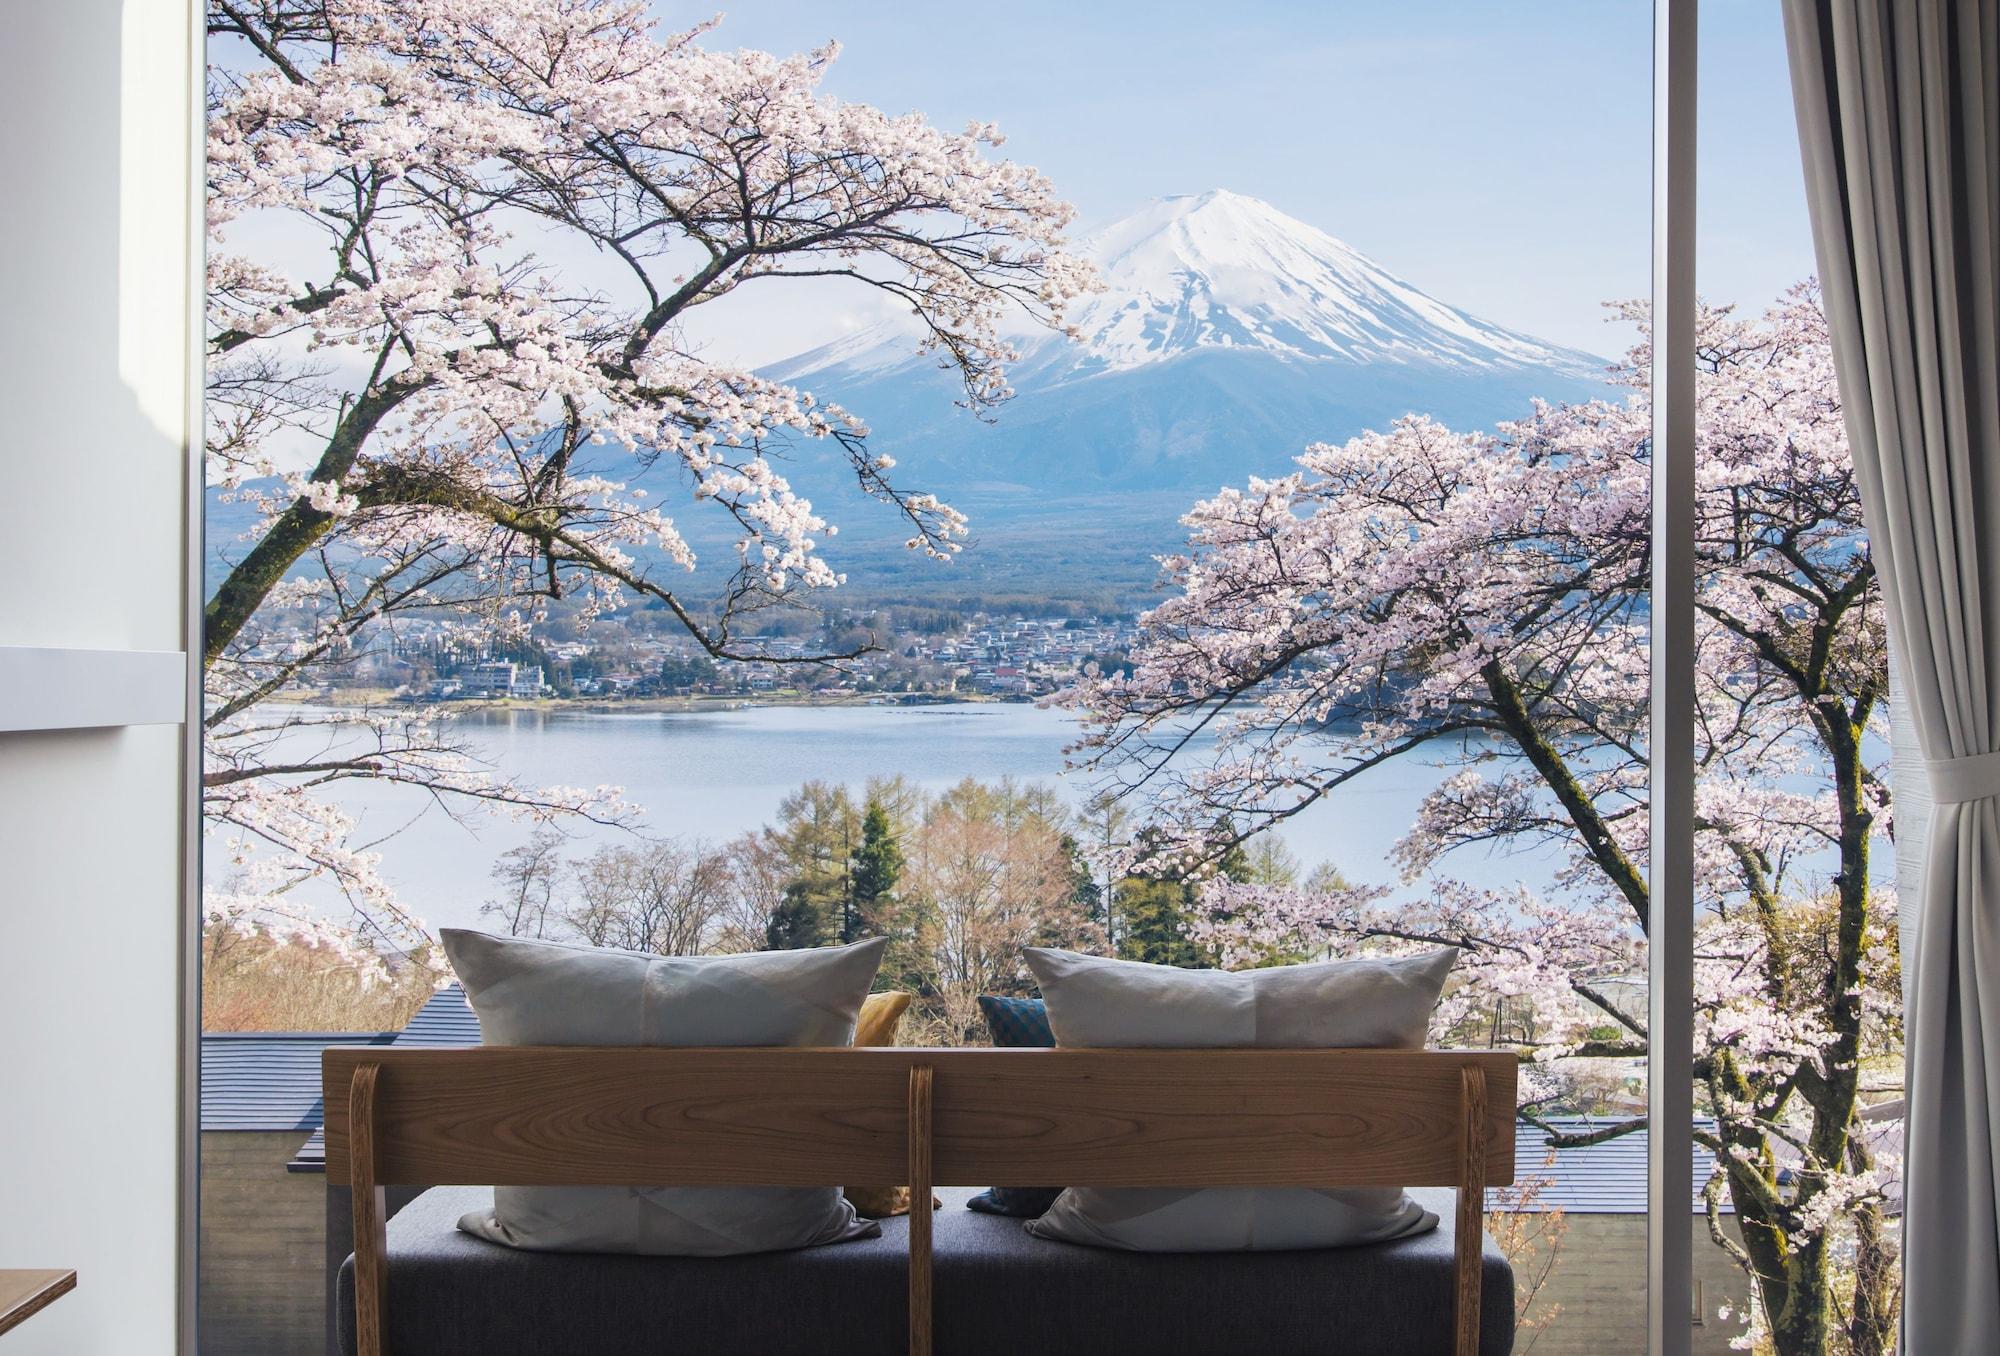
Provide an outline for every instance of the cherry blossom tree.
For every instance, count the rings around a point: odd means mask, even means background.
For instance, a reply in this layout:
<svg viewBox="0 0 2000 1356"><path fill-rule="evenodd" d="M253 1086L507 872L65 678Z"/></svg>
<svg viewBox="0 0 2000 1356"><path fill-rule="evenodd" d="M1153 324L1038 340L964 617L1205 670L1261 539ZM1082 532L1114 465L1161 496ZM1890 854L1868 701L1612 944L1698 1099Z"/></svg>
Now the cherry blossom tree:
<svg viewBox="0 0 2000 1356"><path fill-rule="evenodd" d="M1523 1117L1540 1122L1580 1060L1644 1055L1645 1016L1615 982L1642 973L1648 920L1645 724L1650 451L1643 341L1616 370L1631 399L1537 408L1491 434L1458 433L1417 415L1339 446L1309 447L1289 475L1223 491L1188 514L1189 549L1163 563L1171 596L1147 615L1130 675L1090 674L1061 699L1086 717L1077 759L1151 814L1155 869L1197 870L1233 845L1403 758L1449 768L1392 854L1415 903L1375 886L1319 891L1211 879L1192 936L1230 960L1451 944L1464 948L1459 981L1438 1012L1438 1034L1480 1031L1523 1052ZM1898 1300L1882 1202L1895 1165L1860 1131L1864 1070L1885 1064L1898 1042L1894 906L1870 859L1887 826L1887 787L1869 752L1885 718L1886 641L1822 314L1806 284L1755 320L1715 307L1699 316L1697 1030L1691 1065L1705 1116L1697 1134L1720 1164L1706 1188L1713 1237L1754 1277L1768 1339L1779 1353L1888 1352ZM1448 876L1455 854L1553 844L1563 864L1554 894L1473 889ZM1609 1138L1643 1124L1631 1119L1557 1142ZM1719 1213L1732 1206L1741 1241Z"/></svg>
<svg viewBox="0 0 2000 1356"><path fill-rule="evenodd" d="M912 550L948 561L966 530L961 514L897 478L856 414L708 356L689 324L739 293L815 280L884 296L916 317L924 346L961 379L963 403L984 410L1005 399L1009 316L1055 327L1090 273L1063 249L1070 211L1040 174L994 156L1002 138L989 124L954 133L820 93L835 45L788 58L716 48L711 24L669 32L631 0L210 0L208 470L212 486L256 515L247 537L225 543L205 610L207 814L226 831L234 872L216 907L254 910L315 877L339 883L370 932L403 947L422 937L421 921L383 883L379 848L326 793L343 779L370 778L416 786L448 810L493 809L541 822L630 819L612 787L526 787L480 763L428 714L292 714L272 700L414 617L452 620L480 640L527 627L556 599L585 619L632 601L663 607L716 659L830 660L838 655L765 656L745 620L764 608L807 605L844 579L826 548L837 527L791 485L789 458L835 458L861 497L903 520ZM678 511L711 519L735 548L700 554ZM594 272L548 262L563 252L601 264Z"/></svg>

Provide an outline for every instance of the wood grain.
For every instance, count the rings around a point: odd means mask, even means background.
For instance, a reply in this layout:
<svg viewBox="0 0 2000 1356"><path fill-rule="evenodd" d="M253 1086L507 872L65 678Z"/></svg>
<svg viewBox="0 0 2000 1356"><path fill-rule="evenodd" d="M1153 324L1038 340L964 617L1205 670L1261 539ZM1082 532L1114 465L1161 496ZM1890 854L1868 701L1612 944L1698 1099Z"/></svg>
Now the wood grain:
<svg viewBox="0 0 2000 1356"><path fill-rule="evenodd" d="M28 1269L24 1270L0 1270L0 1334L9 1331L75 1288L78 1274L73 1270L53 1269Z"/></svg>
<svg viewBox="0 0 2000 1356"><path fill-rule="evenodd" d="M1485 1071L1474 1064L1461 1067L1461 1176L1457 1186L1457 1210L1455 1226L1455 1356L1478 1356L1481 1324L1483 1219L1490 1120ZM1511 1093L1504 1104L1511 1114L1513 1103Z"/></svg>
<svg viewBox="0 0 2000 1356"><path fill-rule="evenodd" d="M340 1101L347 1103L351 1145L357 1356L386 1356L385 1320L387 1243L386 1238L387 1206L384 1186L377 1175L380 1067L373 1062L359 1064L353 1069L348 1096Z"/></svg>
<svg viewBox="0 0 2000 1356"><path fill-rule="evenodd" d="M907 1178L911 1193L908 1351L931 1356L933 1187L938 1184L1141 1186L1452 1186L1460 1189L1455 1269L1456 1356L1475 1356L1478 1344L1484 1185L1513 1181L1515 1061L1509 1053L1357 1050L1168 1050L500 1048L396 1050L373 1047L324 1051L327 1183L353 1187L358 1356L385 1356L386 1185L819 1185Z"/></svg>
<svg viewBox="0 0 2000 1356"><path fill-rule="evenodd" d="M391 1185L807 1185L900 1179L907 1159L907 1095L912 1067L930 1066L934 1079L934 1182L945 1185L1238 1186L1458 1186L1463 1178L1462 1068L1479 1067L1488 1087L1485 1182L1512 1182L1515 1061L1508 1053L1352 1050L708 1049L522 1047L449 1050L334 1048L325 1052L328 1181L350 1180L347 1083L361 1063L378 1063L376 1182Z"/></svg>
<svg viewBox="0 0 2000 1356"><path fill-rule="evenodd" d="M909 1290L908 1303L909 1334L908 1349L910 1356L931 1356L933 1332L932 1255L933 1234L932 1157L934 1098L934 1070L928 1065L915 1065L910 1070L908 1092L908 1168L911 1199L908 1239Z"/></svg>

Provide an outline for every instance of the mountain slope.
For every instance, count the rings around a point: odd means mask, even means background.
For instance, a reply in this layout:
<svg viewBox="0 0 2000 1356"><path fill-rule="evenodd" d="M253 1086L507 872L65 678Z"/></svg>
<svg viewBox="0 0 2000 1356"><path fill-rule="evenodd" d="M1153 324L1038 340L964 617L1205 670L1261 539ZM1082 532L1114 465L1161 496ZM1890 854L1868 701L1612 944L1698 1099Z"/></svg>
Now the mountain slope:
<svg viewBox="0 0 2000 1356"><path fill-rule="evenodd" d="M1472 374L1530 369L1595 380L1602 374L1602 360L1496 326L1433 298L1335 238L1254 199L1218 190L1158 199L1078 244L1098 265L1103 288L1073 308L1071 318L1084 335L1080 345L1038 329L1015 334L1024 356L1016 368L1022 390L1083 376L1126 371L1205 350L1249 351L1288 360L1328 360L1361 367L1440 366ZM872 381L927 365L914 355L915 327L893 324L874 326L774 366L771 375L793 381L833 373Z"/></svg>
<svg viewBox="0 0 2000 1356"><path fill-rule="evenodd" d="M1194 499L1253 474L1280 474L1307 442L1343 439L1416 410L1468 428L1524 414L1531 398L1572 399L1606 394L1603 361L1481 320L1426 294L1341 242L1254 199L1218 191L1156 201L1080 243L1099 266L1104 286L1073 311L1081 342L1040 331L1015 336L1023 354L1009 375L1017 394L985 422L954 406L955 385L933 360L916 354L915 330L891 324L867 329L766 370L853 410L871 425L874 444L897 458L905 481L936 492L973 516L975 542L950 584L960 587L995 576L1033 581L1053 530L1112 529L1093 557L1127 583L1150 576L1150 556L1179 541L1178 516ZM793 478L829 506L842 526L840 553L878 566L892 524L841 497L802 460Z"/></svg>
<svg viewBox="0 0 2000 1356"><path fill-rule="evenodd" d="M1288 217L1261 201L1222 191L1157 200L1090 239L1085 247L1099 265L1107 288L1087 301L1075 319L1089 338L1078 368L1129 368L1202 348L1247 348L1284 357L1337 359L1361 365L1436 363L1472 370L1529 366L1595 374L1595 360L1489 324L1430 297L1330 235Z"/></svg>
<svg viewBox="0 0 2000 1356"><path fill-rule="evenodd" d="M1341 440L1415 410L1465 429L1524 415L1533 396L1559 400L1607 395L1602 361L1469 316L1396 277L1345 244L1254 199L1214 192L1158 200L1082 242L1105 284L1073 311L1081 342L1037 329L1014 336L1023 353L1009 375L1018 394L984 421L953 402L962 392L934 360L917 354L914 326L871 327L765 370L852 410L871 426L871 446L897 458L900 484L936 493L971 516L973 541L953 565L943 568L904 549L906 524L856 492L852 478L822 444L791 450L783 470L841 529L825 550L857 591L956 596L983 591L1135 594L1154 580L1153 557L1185 539L1177 520L1195 500L1254 475L1281 475L1308 442ZM731 526L716 512L683 510L678 483L652 486L709 563L731 563ZM235 539L249 513L211 508L211 548L218 556L246 549Z"/></svg>

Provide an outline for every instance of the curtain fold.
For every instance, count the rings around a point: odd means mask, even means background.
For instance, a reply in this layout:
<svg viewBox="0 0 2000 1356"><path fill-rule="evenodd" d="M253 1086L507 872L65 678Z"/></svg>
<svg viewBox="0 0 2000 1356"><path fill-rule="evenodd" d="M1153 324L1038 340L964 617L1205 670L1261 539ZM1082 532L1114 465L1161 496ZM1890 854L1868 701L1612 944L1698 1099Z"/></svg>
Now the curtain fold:
<svg viewBox="0 0 2000 1356"><path fill-rule="evenodd" d="M1905 1175L1903 1350L1913 1356L2000 1352L2000 341L2000 0L1784 0L1788 46L1821 283L1871 543L1889 615L1903 709L1927 771L1931 812L1913 935L1906 933L1907 1141Z"/></svg>
<svg viewBox="0 0 2000 1356"><path fill-rule="evenodd" d="M1922 882L1932 808L1927 766L1914 732L1914 720L1899 678L1900 658L1893 635L1890 639L1890 783L1894 791L1893 818L1895 829L1895 876L1898 892L1897 915L1899 936L1915 939L1923 895ZM1907 992L1914 947L1900 951L1900 979Z"/></svg>

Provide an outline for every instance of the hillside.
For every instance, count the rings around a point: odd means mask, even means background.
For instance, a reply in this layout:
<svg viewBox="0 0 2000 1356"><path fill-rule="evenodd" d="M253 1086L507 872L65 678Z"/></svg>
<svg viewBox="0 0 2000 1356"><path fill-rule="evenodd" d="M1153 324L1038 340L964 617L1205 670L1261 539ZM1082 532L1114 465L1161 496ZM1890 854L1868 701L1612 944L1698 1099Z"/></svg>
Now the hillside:
<svg viewBox="0 0 2000 1356"><path fill-rule="evenodd" d="M955 574L1013 580L1085 568L1127 579L1150 577L1149 556L1178 541L1177 518L1194 499L1253 474L1278 474L1307 442L1342 439L1418 410L1459 426L1485 426L1524 413L1531 398L1572 399L1606 394L1603 361L1489 323L1433 298L1334 238L1255 199L1219 191L1156 201L1080 243L1099 266L1105 286L1075 312L1080 342L1041 331L1017 336L1023 355L1011 372L1016 395L985 422L953 404L955 385L932 359L916 353L915 329L894 325L872 327L766 371L859 413L909 480L971 514L976 538ZM901 535L887 518L857 505L840 510L841 548L857 575ZM794 480L840 505L842 488L799 464Z"/></svg>
<svg viewBox="0 0 2000 1356"><path fill-rule="evenodd" d="M1218 191L1156 200L1079 243L1099 266L1104 286L1074 311L1080 341L1036 329L1013 336L1022 353L1010 374L1017 395L983 419L953 403L961 392L933 358L919 354L913 325L869 327L765 370L853 411L870 425L872 446L896 458L900 484L936 493L971 516L973 539L954 565L942 568L904 549L901 520L859 496L849 475L817 445L774 451L788 477L841 528L828 552L857 600L1044 594L1138 599L1155 579L1154 556L1181 542L1178 520L1194 500L1253 475L1280 475L1308 442L1341 440L1416 410L1460 427L1483 427L1524 414L1533 396L1558 400L1607 395L1604 361L1476 318L1398 278L1344 243L1253 198ZM708 560L733 560L720 515L684 509L678 484L652 488ZM210 502L211 557L238 552L249 514Z"/></svg>

